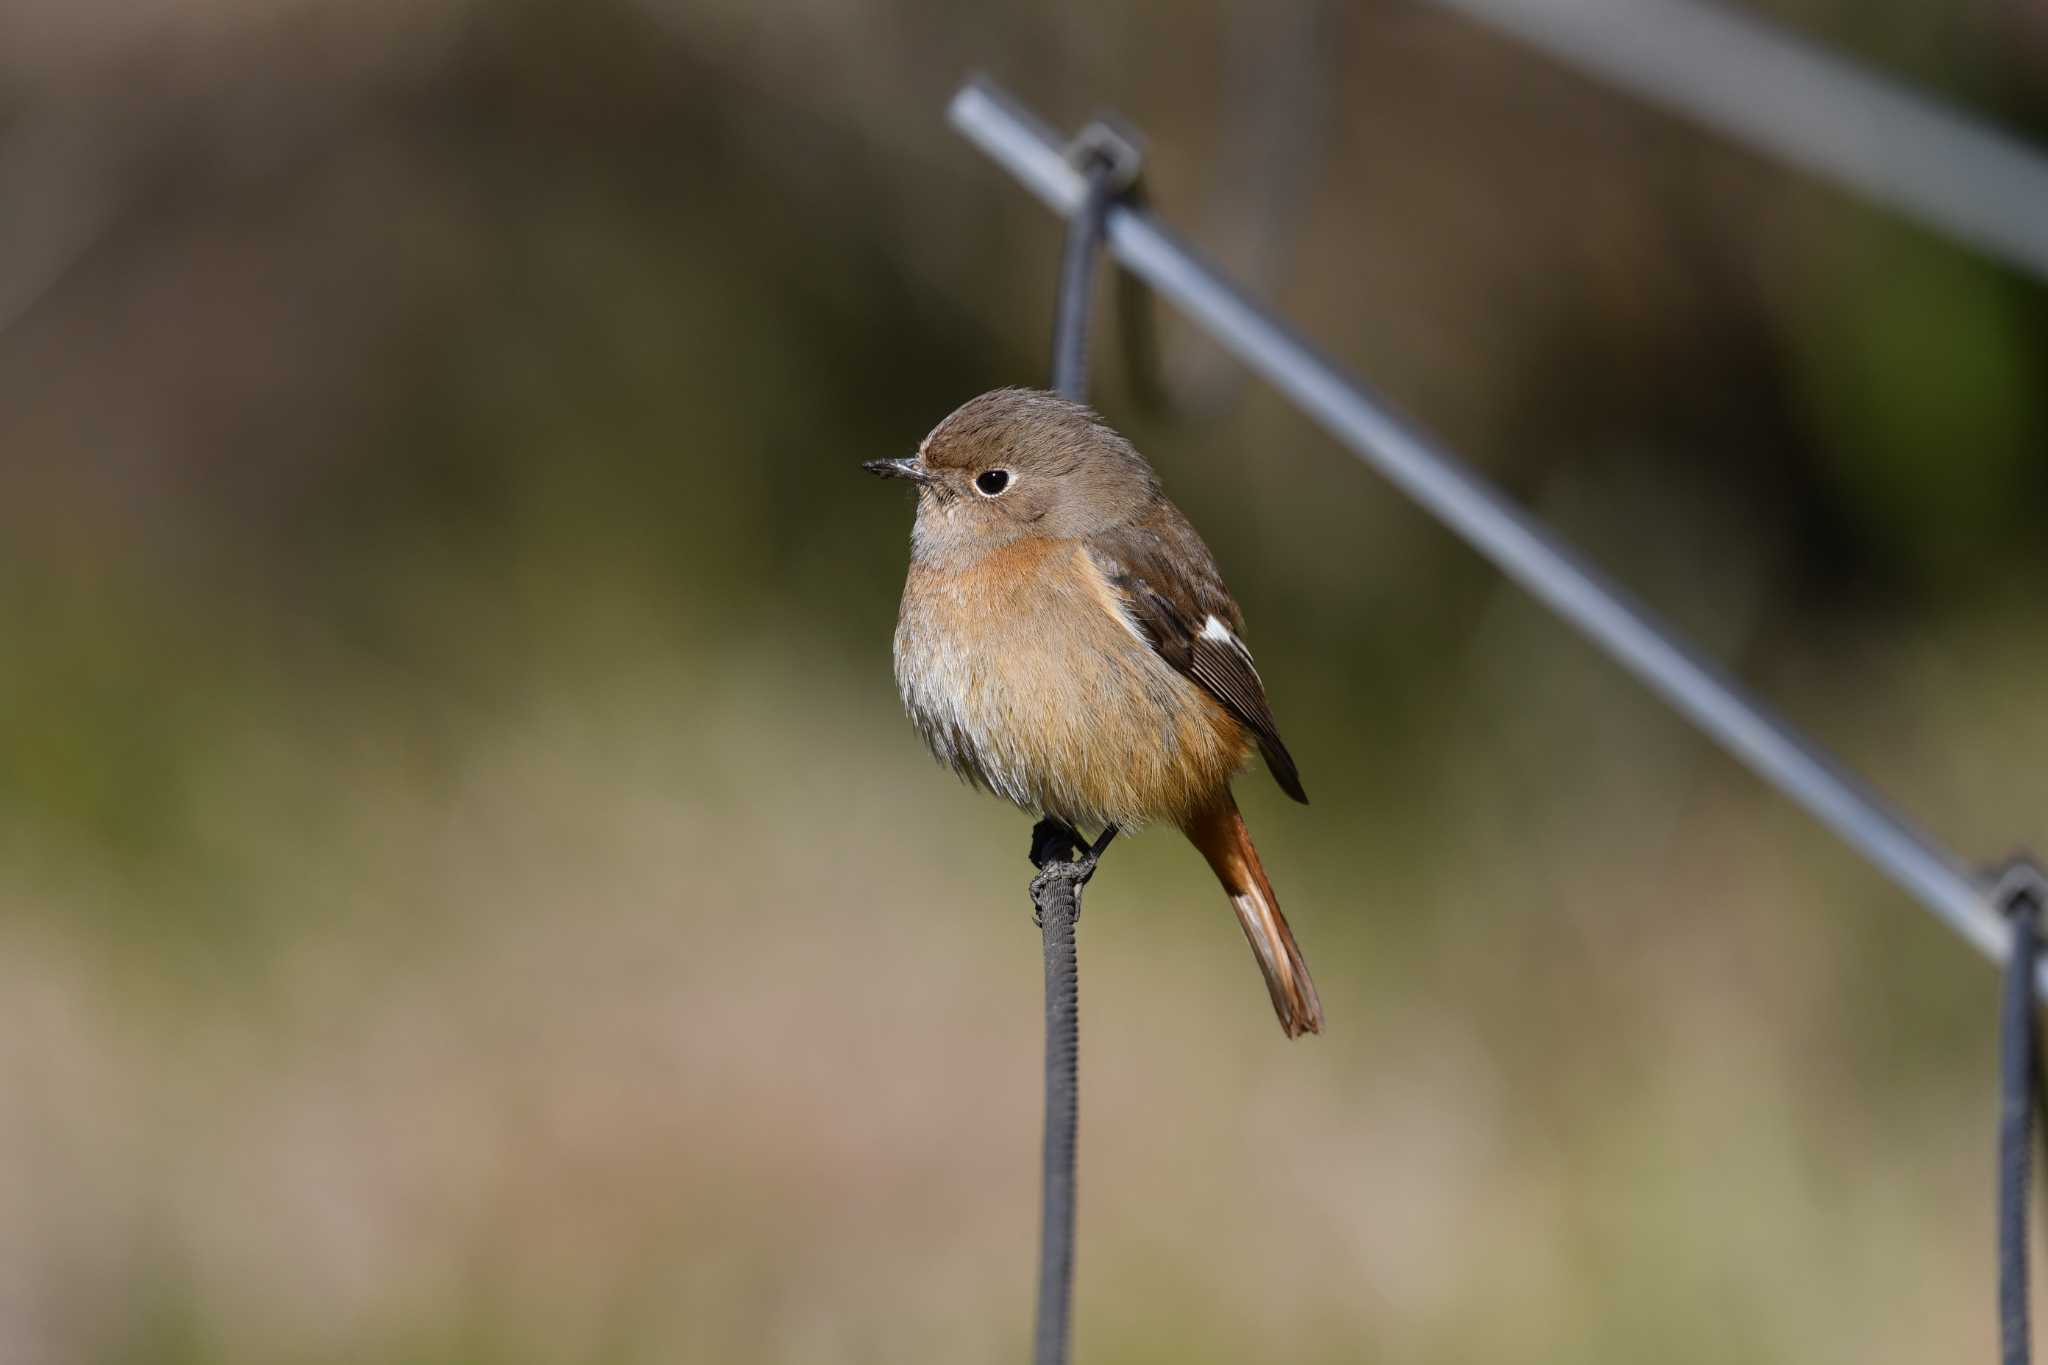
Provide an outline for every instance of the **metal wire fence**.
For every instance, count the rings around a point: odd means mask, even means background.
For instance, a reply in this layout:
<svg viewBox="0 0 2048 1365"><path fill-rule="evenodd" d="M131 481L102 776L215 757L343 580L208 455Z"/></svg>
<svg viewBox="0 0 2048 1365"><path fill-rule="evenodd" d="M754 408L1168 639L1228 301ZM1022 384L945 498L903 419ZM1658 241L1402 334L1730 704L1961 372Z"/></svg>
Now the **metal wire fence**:
<svg viewBox="0 0 2048 1365"><path fill-rule="evenodd" d="M1146 208L1112 201L1104 217L1105 241L1118 261L1301 407L1335 437L1762 777L1797 802L1990 959L2003 963L2010 934L1990 895L1990 877L1976 873L1678 636L1619 586L1460 460L1399 416L1276 317L1245 297ZM954 126L1064 218L1084 203L1087 180L1049 129L987 82L973 80L956 94L949 113Z"/></svg>
<svg viewBox="0 0 2048 1365"><path fill-rule="evenodd" d="M1087 306L1098 239L1132 276L1177 307L1400 489L1766 781L1796 802L1990 960L2011 965L2003 1007L1999 1166L1999 1304L2003 1360L2015 1365L2028 1360L2026 1207L2034 1112L2043 1099L2034 1002L2048 985L2048 961L2037 960L2037 918L2048 899L2048 877L2026 857L1977 873L1700 653L1539 522L1235 287L1142 204L1131 141L1099 122L1068 144L988 82L973 79L951 101L952 125L1069 223L1053 349L1053 387L1076 398L1085 391ZM1604 6L1600 0L1536 7L1513 0L1443 0L1508 28L1812 168L1828 173L2023 268L2048 275L2048 164L2016 144L1759 26L1684 0L1657 0L1643 26L1598 44L1565 41ZM1072 1260L1076 1024L1072 922L1063 906L1047 924L1047 1135L1036 1361L1047 1365L1066 1360ZM1789 100L1802 79L1821 113L1806 135L1759 128L1729 102L1730 86L1693 52L1675 55L1657 46L1658 23L1704 34L1705 50L1761 69L1750 90ZM1908 156L1886 155L1841 132L1861 118L1868 132L1903 140ZM1914 150L1953 158L1940 170L1922 169Z"/></svg>

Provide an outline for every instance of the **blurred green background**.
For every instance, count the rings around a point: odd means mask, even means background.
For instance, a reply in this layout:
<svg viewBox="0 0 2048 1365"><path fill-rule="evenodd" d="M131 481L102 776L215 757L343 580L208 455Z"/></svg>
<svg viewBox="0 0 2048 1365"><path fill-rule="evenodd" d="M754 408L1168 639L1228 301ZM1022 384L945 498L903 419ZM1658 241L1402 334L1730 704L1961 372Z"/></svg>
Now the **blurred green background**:
<svg viewBox="0 0 2048 1365"><path fill-rule="evenodd" d="M1040 961L1024 893L1027 820L934 769L899 713L887 657L911 509L857 462L904 452L966 396L1044 377L1057 225L943 126L945 98L980 67L1063 127L1112 105L1150 135L1154 194L1167 217L1954 844L1985 859L2048 836L2047 313L2042 289L1431 9L1405 4L957 7L917 2L18 0L0 14L0 1359L10 1362L967 1362L1023 1357L1035 1243ZM1221 894L1170 831L1121 844L1087 899L1077 1360L1098 1362L1988 1359L1992 1353L1993 973L1967 948L1662 709L1177 320L1164 323L1172 409L1132 405L1105 317L1095 397L1146 449L1225 566L1315 805L1293 808L1256 772L1239 792L1329 1006L1327 1037L1286 1045ZM2048 26L2030 5L1781 0L1758 11L2021 132L2048 138Z"/></svg>

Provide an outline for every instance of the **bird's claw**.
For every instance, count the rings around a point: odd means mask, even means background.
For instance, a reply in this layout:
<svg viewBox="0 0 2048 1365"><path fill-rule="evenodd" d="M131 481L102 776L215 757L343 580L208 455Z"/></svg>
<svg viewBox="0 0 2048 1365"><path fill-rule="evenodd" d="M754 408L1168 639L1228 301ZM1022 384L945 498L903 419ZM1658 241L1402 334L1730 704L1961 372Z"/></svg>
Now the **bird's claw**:
<svg viewBox="0 0 2048 1365"><path fill-rule="evenodd" d="M1048 894L1058 881L1071 881L1076 893L1074 899L1076 921L1079 914L1079 902L1078 889L1089 881L1097 870L1098 858L1091 853L1073 861L1056 860L1044 864L1030 884L1030 892L1034 907L1033 924L1042 929L1044 925L1044 909Z"/></svg>

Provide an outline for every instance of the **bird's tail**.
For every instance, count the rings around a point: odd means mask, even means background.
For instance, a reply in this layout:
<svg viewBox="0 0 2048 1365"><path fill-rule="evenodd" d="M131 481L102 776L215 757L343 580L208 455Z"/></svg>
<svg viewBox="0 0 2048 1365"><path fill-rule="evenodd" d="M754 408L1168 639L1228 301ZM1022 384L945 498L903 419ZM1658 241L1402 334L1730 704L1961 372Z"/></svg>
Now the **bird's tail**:
<svg viewBox="0 0 2048 1365"><path fill-rule="evenodd" d="M1191 819L1182 827L1188 838L1203 853L1229 897L1264 975L1277 1016L1289 1038L1322 1031L1323 1014L1309 971L1285 920L1233 797L1226 791L1218 804Z"/></svg>

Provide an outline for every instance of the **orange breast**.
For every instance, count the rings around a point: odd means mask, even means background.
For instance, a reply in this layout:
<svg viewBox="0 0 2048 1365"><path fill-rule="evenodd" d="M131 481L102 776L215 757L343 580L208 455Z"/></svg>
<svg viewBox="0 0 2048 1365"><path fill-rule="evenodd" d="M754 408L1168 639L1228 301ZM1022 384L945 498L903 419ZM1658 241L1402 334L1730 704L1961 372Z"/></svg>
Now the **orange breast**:
<svg viewBox="0 0 2048 1365"><path fill-rule="evenodd" d="M896 671L908 712L941 762L1023 807L1090 831L1110 822L1127 828L1159 819L1179 823L1218 795L1253 748L1241 725L1211 697L1156 655L1123 612L1120 598L1077 542L1029 539L1012 543L961 569L912 563L895 640Z"/></svg>

